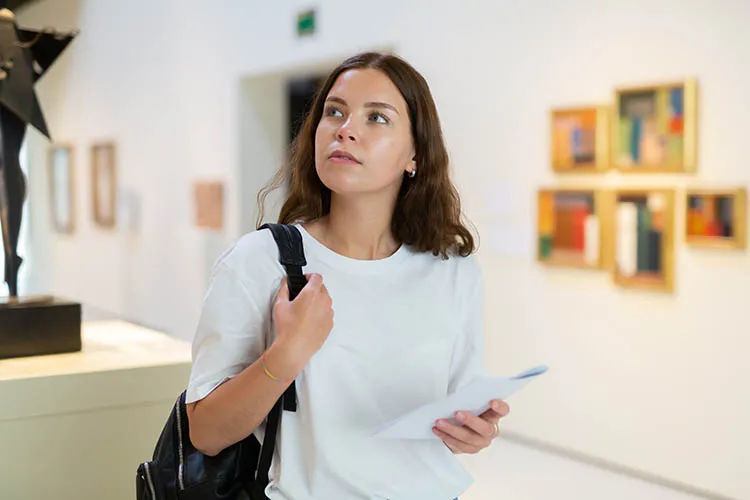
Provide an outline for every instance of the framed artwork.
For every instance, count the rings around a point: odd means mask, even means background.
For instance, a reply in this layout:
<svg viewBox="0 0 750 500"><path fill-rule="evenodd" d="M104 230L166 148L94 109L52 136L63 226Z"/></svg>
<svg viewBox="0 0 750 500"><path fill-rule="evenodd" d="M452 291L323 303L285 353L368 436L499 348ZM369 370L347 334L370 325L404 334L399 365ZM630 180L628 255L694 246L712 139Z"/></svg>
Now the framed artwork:
<svg viewBox="0 0 750 500"><path fill-rule="evenodd" d="M686 231L685 236L687 244L698 247L737 249L746 249L746 191L743 187L735 189L688 189L686 195Z"/></svg>
<svg viewBox="0 0 750 500"><path fill-rule="evenodd" d="M609 168L609 108L605 106L596 106L592 107L568 108L554 109L551 113L551 161L553 171L560 173L591 173L604 171Z"/></svg>
<svg viewBox="0 0 750 500"><path fill-rule="evenodd" d="M56 231L62 233L72 233L75 228L75 211L73 149L70 145L54 145L49 149L48 168L48 173L50 185L50 200L52 224Z"/></svg>
<svg viewBox="0 0 750 500"><path fill-rule="evenodd" d="M683 82L667 83L658 85L615 89L615 122L613 128L613 141L612 162L617 169L626 172L694 172L696 167L697 129L697 84L695 80L688 80Z"/></svg>
<svg viewBox="0 0 750 500"><path fill-rule="evenodd" d="M621 286L669 292L674 289L674 190L668 189L616 190L614 197L613 209L610 217L613 221L613 247L615 251L613 270L614 282Z"/></svg>
<svg viewBox="0 0 750 500"><path fill-rule="evenodd" d="M194 184L195 219L196 226L200 228L215 229L223 229L223 221L224 189L223 183L219 182L198 182Z"/></svg>
<svg viewBox="0 0 750 500"><path fill-rule="evenodd" d="M598 269L604 267L603 237L602 222L600 214L603 194L590 189L543 189L538 191L538 230L537 261L547 264L574 267Z"/></svg>
<svg viewBox="0 0 750 500"><path fill-rule="evenodd" d="M101 227L114 227L115 221L117 181L115 155L115 145L110 142L93 145L91 150L92 158L92 201L94 221Z"/></svg>

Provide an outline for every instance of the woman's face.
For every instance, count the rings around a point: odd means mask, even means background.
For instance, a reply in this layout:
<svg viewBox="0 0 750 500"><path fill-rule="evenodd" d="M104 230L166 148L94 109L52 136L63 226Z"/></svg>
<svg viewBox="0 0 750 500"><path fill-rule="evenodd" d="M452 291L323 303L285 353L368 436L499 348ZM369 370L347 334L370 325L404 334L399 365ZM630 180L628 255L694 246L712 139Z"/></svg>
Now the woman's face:
<svg viewBox="0 0 750 500"><path fill-rule="evenodd" d="M315 161L317 173L322 182L333 192L342 195L359 193L398 192L405 172L415 168L413 143L407 105L398 89L384 73L373 69L348 70L339 76L327 96L322 117L317 127L315 139Z"/></svg>

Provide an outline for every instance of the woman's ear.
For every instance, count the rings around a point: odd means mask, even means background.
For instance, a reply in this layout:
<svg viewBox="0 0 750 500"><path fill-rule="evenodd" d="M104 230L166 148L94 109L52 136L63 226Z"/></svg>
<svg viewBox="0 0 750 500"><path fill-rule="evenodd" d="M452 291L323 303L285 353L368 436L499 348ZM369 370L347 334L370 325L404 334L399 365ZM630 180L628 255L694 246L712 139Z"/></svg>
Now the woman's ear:
<svg viewBox="0 0 750 500"><path fill-rule="evenodd" d="M405 170L406 173L409 174L416 171L416 167L417 167L416 163L416 159L414 156L410 162L409 162L408 166Z"/></svg>
<svg viewBox="0 0 750 500"><path fill-rule="evenodd" d="M405 172L410 178L412 178L416 176L416 171L417 167L416 163L416 159L417 158L413 157L408 167Z"/></svg>

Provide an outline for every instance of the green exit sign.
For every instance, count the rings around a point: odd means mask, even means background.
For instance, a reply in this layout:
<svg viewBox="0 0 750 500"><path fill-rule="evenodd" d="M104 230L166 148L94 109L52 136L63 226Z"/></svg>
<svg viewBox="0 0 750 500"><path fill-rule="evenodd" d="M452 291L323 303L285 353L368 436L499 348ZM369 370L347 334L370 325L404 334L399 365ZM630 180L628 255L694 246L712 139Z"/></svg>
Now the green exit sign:
<svg viewBox="0 0 750 500"><path fill-rule="evenodd" d="M316 18L315 11L316 10L312 9L299 13L297 19L297 32L298 36L307 36L311 35L315 32L316 26Z"/></svg>

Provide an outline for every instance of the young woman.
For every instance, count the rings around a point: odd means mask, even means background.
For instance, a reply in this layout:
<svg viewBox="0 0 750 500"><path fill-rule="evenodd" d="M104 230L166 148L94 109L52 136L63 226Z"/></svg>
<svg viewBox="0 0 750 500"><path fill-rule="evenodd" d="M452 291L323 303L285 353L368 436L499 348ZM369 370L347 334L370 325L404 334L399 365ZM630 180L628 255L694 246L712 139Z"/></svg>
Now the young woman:
<svg viewBox="0 0 750 500"><path fill-rule="evenodd" d="M326 80L295 142L290 160L260 197L261 207L269 190L289 182L289 192L277 221L297 225L303 237L308 283L296 299L290 302L284 270L278 261L278 251L270 230L256 231L242 237L216 263L194 340L194 361L187 397L192 442L204 454L213 455L256 431L262 440L263 420L293 379L297 381L298 411L284 412L267 492L270 499L403 499L450 500L465 491L472 481L454 454L475 453L488 446L497 434L497 420L508 413L507 404L496 399L481 417L458 412L459 425L436 421L433 440L390 440L371 436L374 428L416 407L445 397L482 371L482 286L473 237L462 222L459 198L449 178L449 163L435 105L424 78L404 60L389 54L365 53L344 61Z"/></svg>

